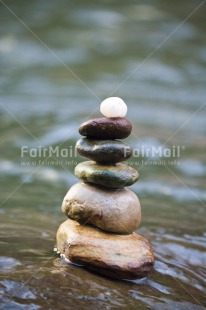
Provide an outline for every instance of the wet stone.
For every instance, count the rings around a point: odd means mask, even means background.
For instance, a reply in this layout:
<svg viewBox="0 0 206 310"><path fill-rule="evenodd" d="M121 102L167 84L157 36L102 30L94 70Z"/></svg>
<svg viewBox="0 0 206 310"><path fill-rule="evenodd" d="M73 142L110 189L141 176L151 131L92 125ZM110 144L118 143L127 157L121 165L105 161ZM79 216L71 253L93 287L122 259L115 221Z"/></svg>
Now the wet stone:
<svg viewBox="0 0 206 310"><path fill-rule="evenodd" d="M83 266L91 270L113 278L122 279L135 279L145 277L148 273L153 268L154 262L153 252L150 243L144 238L134 233L127 235L118 235L111 233L106 233L90 226L84 226L75 221L69 219L60 225L57 234L57 247L59 252L72 262Z"/></svg>
<svg viewBox="0 0 206 310"><path fill-rule="evenodd" d="M115 166L107 165L101 165L92 161L86 161L79 164L75 167L75 175L81 180L85 182L101 185L106 187L117 188L121 188L125 186L129 186L135 183L138 179L139 175L137 171L133 168L124 164L116 164Z"/></svg>
<svg viewBox="0 0 206 310"><path fill-rule="evenodd" d="M85 136L100 139L122 139L126 138L130 135L132 130L132 126L129 120L125 119L127 118L117 117L119 118L98 118L90 120L82 124L79 129L79 133L83 136Z"/></svg>
<svg viewBox="0 0 206 310"><path fill-rule="evenodd" d="M96 140L84 138L77 141L76 147L79 154L85 157L102 164L114 164L119 162L124 161L131 157L132 153L132 150L130 146L117 140Z"/></svg>

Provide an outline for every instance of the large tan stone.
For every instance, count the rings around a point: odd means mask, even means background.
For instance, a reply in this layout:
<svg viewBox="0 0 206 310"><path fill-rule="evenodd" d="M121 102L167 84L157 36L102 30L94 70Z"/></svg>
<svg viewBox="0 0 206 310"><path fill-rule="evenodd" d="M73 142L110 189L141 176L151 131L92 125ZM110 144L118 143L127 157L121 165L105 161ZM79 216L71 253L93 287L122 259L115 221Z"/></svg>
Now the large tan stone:
<svg viewBox="0 0 206 310"><path fill-rule="evenodd" d="M126 188L119 190L110 189L98 187L92 185L79 182L70 188L63 201L62 210L70 219L75 220L83 224L90 224L103 230L120 234L130 234L140 225L141 219L141 211L139 199L132 191Z"/></svg>
<svg viewBox="0 0 206 310"><path fill-rule="evenodd" d="M144 238L134 233L130 235L118 235L104 232L90 226L82 226L77 222L69 219L61 224L57 233L57 248L60 253L65 255L65 257L74 263L82 265L91 270L113 278L122 279L134 279L144 277L152 269L154 262L153 252L149 242Z"/></svg>

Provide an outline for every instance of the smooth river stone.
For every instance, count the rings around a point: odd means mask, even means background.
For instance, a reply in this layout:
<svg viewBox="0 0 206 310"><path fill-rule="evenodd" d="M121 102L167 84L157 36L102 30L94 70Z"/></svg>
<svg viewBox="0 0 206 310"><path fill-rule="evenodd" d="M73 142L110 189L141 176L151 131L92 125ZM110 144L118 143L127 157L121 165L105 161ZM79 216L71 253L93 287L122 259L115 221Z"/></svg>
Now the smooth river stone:
<svg viewBox="0 0 206 310"><path fill-rule="evenodd" d="M90 224L103 230L120 234L130 234L140 225L141 219L141 209L139 199L133 192L126 188L118 191L114 190L96 187L88 184L78 183L70 188L63 201L62 210L70 219L75 220L83 224Z"/></svg>
<svg viewBox="0 0 206 310"><path fill-rule="evenodd" d="M121 188L125 186L130 186L138 180L139 176L138 171L133 168L124 164L117 164L114 166L108 165L101 165L93 161L86 161L77 165L74 172L77 177L84 182L98 184L106 187L117 188Z"/></svg>
<svg viewBox="0 0 206 310"><path fill-rule="evenodd" d="M121 98L117 97L109 97L102 102L100 106L100 111L104 116L109 117L123 117L126 115L127 111L127 106L123 100Z"/></svg>
<svg viewBox="0 0 206 310"><path fill-rule="evenodd" d="M130 235L117 235L105 232L89 226L82 226L77 222L69 219L61 224L57 233L57 247L58 251L71 261L71 262L82 265L91 270L116 279L135 279L144 277L152 270L154 263L154 258L152 249L150 243L144 238L134 233Z"/></svg>
<svg viewBox="0 0 206 310"><path fill-rule="evenodd" d="M117 140L96 140L84 138L79 140L78 139L76 146L78 153L83 156L102 164L114 164L119 162L124 161L131 157L132 153L132 149L128 145L121 142Z"/></svg>
<svg viewBox="0 0 206 310"><path fill-rule="evenodd" d="M131 134L132 128L130 121L125 118L119 118L98 118L90 120L82 124L79 129L79 133L83 136L85 136L100 139L122 139L126 138Z"/></svg>

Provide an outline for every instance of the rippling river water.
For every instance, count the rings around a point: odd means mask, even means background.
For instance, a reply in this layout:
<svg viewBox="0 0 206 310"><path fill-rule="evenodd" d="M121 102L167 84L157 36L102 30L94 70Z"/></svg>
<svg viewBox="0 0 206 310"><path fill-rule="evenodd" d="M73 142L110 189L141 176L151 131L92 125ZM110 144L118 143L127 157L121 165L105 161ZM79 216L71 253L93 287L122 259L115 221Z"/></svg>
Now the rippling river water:
<svg viewBox="0 0 206 310"><path fill-rule="evenodd" d="M4 1L0 1L0 60L1 68L0 129L1 135L0 174L1 201L0 205L1 227L0 252L0 292L2 309L195 309L204 309L206 302L205 290L206 242L206 189L205 185L206 167L205 153L206 149L206 92L205 88L206 76L205 64L206 58L205 34L206 18L206 5L205 1L146 1L42 1ZM154 270L147 278L136 281L116 281L98 276L82 268L67 264L53 253L56 229L66 219L60 210L61 202L69 187L77 181L73 174L74 166L84 158L75 157L73 146L79 137L78 128L83 121L99 115L99 102L110 95L121 96L129 106L128 117L133 125L133 133L126 142L141 151L128 162L139 170L140 180L132 188L141 199L143 222L137 232L150 240L154 249L156 261ZM60 158L32 157L28 150L59 146L70 151L69 156ZM159 159L151 150L158 149L165 155ZM167 151L178 147L180 151L167 157ZM22 146L28 149L21 155ZM149 156L143 150L150 150Z"/></svg>

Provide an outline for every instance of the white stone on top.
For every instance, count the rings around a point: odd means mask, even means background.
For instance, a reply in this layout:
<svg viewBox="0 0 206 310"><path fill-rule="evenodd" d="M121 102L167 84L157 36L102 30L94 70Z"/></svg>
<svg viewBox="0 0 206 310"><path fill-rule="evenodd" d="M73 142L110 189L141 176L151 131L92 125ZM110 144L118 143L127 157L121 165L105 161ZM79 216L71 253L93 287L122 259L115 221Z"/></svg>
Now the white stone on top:
<svg viewBox="0 0 206 310"><path fill-rule="evenodd" d="M121 98L117 97L109 97L102 102L100 106L100 111L104 116L109 117L124 117L127 113L127 106L123 100Z"/></svg>

